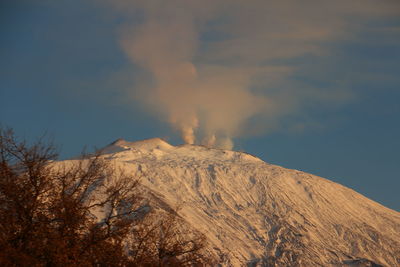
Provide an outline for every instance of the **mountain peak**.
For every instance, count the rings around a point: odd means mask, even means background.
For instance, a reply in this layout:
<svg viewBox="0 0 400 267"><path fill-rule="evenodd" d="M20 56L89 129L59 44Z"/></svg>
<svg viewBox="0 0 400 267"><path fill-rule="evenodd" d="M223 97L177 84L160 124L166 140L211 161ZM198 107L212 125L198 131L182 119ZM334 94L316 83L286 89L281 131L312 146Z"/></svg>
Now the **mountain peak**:
<svg viewBox="0 0 400 267"><path fill-rule="evenodd" d="M141 178L141 186L148 190L151 203L156 207L173 207L182 202L179 214L190 226L204 233L210 245L210 251L220 262L222 266L399 266L400 260L400 213L386 208L346 187L314 175L269 164L251 155L241 152L210 148L197 145L186 145L172 146L158 137L134 142L119 139L103 149L104 159L112 161L128 173Z"/></svg>
<svg viewBox="0 0 400 267"><path fill-rule="evenodd" d="M112 145L117 146L128 148L138 149L139 150L144 150L161 149L159 150L170 149L174 147L168 143L160 138L149 138L151 139L147 139L139 141L130 142L123 139L117 139L114 143L113 141Z"/></svg>
<svg viewBox="0 0 400 267"><path fill-rule="evenodd" d="M173 148L173 146L168 143L160 138L152 138L133 142L127 141L121 138L119 138L113 142L109 145L102 149L101 148L101 153L104 154L116 153L128 150L133 150L145 152L150 152L156 149L165 151Z"/></svg>
<svg viewBox="0 0 400 267"><path fill-rule="evenodd" d="M102 155L113 154L108 156L123 161L130 162L133 160L171 160L177 162L193 162L191 161L207 162L207 164L213 164L219 162L263 162L262 160L247 153L206 147L201 145L190 145L186 144L175 146L172 145L160 138L152 138L139 141L130 142L123 139L118 139L109 145L100 150Z"/></svg>

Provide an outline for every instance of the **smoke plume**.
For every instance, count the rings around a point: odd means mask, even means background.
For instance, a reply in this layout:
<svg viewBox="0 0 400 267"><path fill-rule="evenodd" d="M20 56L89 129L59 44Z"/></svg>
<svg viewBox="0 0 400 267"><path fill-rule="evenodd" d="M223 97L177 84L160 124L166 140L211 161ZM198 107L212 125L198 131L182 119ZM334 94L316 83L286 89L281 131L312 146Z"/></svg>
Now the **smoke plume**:
<svg viewBox="0 0 400 267"><path fill-rule="evenodd" d="M164 115L170 124L180 131L183 140L190 145L196 143L196 136L200 138L197 142L209 146L216 146L229 149L233 147L232 138L238 135L245 120L261 111L266 103L266 98L261 95L257 95L249 90L250 77L258 70L243 70L223 66L195 63L199 48L199 26L195 24L196 15L188 13L188 9L178 10L172 9L173 14L169 14L168 10L152 10L146 9L146 20L132 31L128 31L123 34L121 42L124 50L135 63L150 72L152 85L148 86L142 97L153 109Z"/></svg>
<svg viewBox="0 0 400 267"><path fill-rule="evenodd" d="M345 87L339 88L334 84L328 88L317 88L296 82L288 77L300 71L298 60L305 56L314 57L327 55L330 51L322 45L327 41L346 39L356 30L348 20L351 16L360 20L364 17L393 15L389 5L378 6L372 1L306 1L307 5L296 1L266 1L262 0L246 1L227 0L217 1L171 0L165 1L161 0L131 1L120 0L112 2L119 12L125 12L138 19L126 23L120 33L120 42L123 49L135 65L147 72L147 79L143 79L131 89L139 92L138 101L143 102L148 108L162 119L167 121L180 132L183 140L189 144L200 143L205 145L231 149L233 145L233 138L252 133L258 133L275 128L280 118L298 111L311 103L341 102L350 96ZM250 122L255 118L259 118L256 124Z"/></svg>

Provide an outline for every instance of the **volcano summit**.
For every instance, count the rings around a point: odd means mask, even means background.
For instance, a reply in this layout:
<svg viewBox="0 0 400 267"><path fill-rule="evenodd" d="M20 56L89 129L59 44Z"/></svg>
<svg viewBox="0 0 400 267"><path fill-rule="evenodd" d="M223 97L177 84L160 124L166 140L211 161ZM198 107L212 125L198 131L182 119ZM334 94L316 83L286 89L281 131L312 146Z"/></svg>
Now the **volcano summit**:
<svg viewBox="0 0 400 267"><path fill-rule="evenodd" d="M153 196L170 206L180 205L179 215L192 227L205 234L210 245L209 249L223 266L400 266L400 214L377 203L344 186L314 175L269 164L260 159L245 153L216 149L193 145L173 146L158 138L135 142L128 142L120 139L103 149L101 157L114 163L128 173L141 177L142 186L149 190Z"/></svg>

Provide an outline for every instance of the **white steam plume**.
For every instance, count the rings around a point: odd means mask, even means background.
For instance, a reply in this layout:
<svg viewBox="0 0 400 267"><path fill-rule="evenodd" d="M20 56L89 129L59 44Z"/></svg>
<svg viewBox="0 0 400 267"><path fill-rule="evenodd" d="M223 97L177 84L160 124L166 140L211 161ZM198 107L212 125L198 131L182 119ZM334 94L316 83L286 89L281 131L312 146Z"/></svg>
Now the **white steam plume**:
<svg viewBox="0 0 400 267"><path fill-rule="evenodd" d="M372 0L302 1L254 0L250 1L228 0L134 0L113 0L112 4L120 12L138 20L126 24L120 32L121 45L134 64L147 71L148 79L142 80L132 88L138 100L181 132L184 142L191 144L201 141L204 145L231 149L233 145L232 139L247 134L256 134L279 127L278 120L290 114L298 113L305 107L311 106L317 103L322 106L331 103L342 102L351 96L346 87L333 84L325 88L318 88L287 78L296 73L308 71L311 76L326 76L321 67L307 65L305 69L299 69L302 57L309 56L314 57L327 56L330 52L323 44L329 41L347 40L368 23L352 23L356 21L361 22L371 18L398 16L399 4L394 1L386 1L381 5ZM296 125L297 130L304 125Z"/></svg>
<svg viewBox="0 0 400 267"><path fill-rule="evenodd" d="M187 14L185 9L181 13L172 15L166 10L161 13L148 11L146 22L131 31L124 31L121 42L125 52L130 56L132 60L150 72L152 77L152 86L142 96L151 106L161 114L176 128L180 130L183 140L189 144L195 143L197 134L209 139L204 144L210 146L216 145L220 147L231 149L233 145L231 138L239 134L242 123L248 118L261 111L266 102L266 98L262 96L257 96L248 89L250 76L260 70L254 69L229 68L222 66L215 66L207 64L199 64L196 67L194 63L199 41L199 36L193 15ZM199 130L196 134L197 127Z"/></svg>

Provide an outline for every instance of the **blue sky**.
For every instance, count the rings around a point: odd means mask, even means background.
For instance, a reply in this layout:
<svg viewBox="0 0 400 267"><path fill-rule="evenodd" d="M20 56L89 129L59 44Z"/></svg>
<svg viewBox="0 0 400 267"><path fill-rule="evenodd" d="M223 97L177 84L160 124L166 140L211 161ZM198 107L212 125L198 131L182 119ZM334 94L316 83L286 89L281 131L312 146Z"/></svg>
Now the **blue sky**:
<svg viewBox="0 0 400 267"><path fill-rule="evenodd" d="M393 209L400 210L400 177L399 173L400 157L400 5L398 1L354 1L352 5L344 1L306 1L300 6L294 1L287 5L272 1L255 1L245 6L239 1L220 1L221 6L205 0L201 6L192 1L153 1L105 1L25 1L3 1L0 13L0 124L14 128L17 134L31 140L46 132L53 137L64 159L79 154L83 147L101 147L120 137L131 141L159 136L174 144L180 144L187 129L194 131L198 142L215 142L215 146L225 147L228 139L234 141L234 149L246 151L271 163L316 174L347 186ZM172 82L164 77L174 77Z"/></svg>

